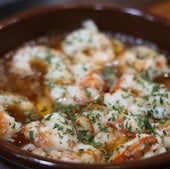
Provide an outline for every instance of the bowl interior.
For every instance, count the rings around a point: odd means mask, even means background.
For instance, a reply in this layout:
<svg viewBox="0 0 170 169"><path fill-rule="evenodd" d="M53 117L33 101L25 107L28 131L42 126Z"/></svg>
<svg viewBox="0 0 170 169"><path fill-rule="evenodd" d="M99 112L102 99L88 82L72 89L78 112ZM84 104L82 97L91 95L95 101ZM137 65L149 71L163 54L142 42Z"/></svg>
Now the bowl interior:
<svg viewBox="0 0 170 169"><path fill-rule="evenodd" d="M5 20L0 23L0 39L1 43L0 48L0 57L10 50L14 49L23 43L30 40L35 39L42 36L47 36L54 33L59 35L70 31L79 27L84 20L89 19L93 19L101 31L109 32L114 33L121 33L152 42L159 46L160 49L167 52L168 57L169 56L170 50L170 23L154 17L137 10L133 9L121 8L117 8L99 5L95 6L69 5L71 6L63 6L49 7L35 10L21 14L15 16ZM57 162L43 158L23 152L7 143L0 141L0 155L2 159L8 163L16 163L16 165L20 164L20 167L26 166L31 168L46 168L47 166L50 168L89 168L89 165L73 164L69 163ZM129 162L119 166L115 167L108 165L91 165L91 167L100 168L133 168L131 167L143 168L147 166L153 166L156 168L170 164L167 159L170 158L170 153L169 153L152 158L140 161Z"/></svg>

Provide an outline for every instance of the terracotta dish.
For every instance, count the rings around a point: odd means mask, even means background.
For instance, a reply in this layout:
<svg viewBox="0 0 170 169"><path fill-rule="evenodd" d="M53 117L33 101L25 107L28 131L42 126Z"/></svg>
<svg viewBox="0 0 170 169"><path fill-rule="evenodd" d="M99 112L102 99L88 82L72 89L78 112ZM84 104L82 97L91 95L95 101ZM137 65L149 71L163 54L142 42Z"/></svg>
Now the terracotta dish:
<svg viewBox="0 0 170 169"><path fill-rule="evenodd" d="M68 5L49 7L42 8L30 11L17 15L11 17L1 22L0 23L0 57L11 50L15 49L25 42L36 39L39 37L48 36L52 35L53 33L58 35L66 33L80 27L81 23L85 20L90 18L94 21L101 31L112 33L112 34L119 33L131 36L135 39L142 40L154 43L164 53L170 58L170 24L167 20L161 19L141 11L135 9L125 8L117 8L98 4L96 5ZM69 169L67 168L76 169L87 169L91 168L100 169L109 169L126 168L130 169L135 168L164 168L170 166L170 152L159 155L148 159L131 161L116 165L110 164L103 164L99 165L91 164L82 164L58 161L52 160L34 155L24 151L7 142L0 140L0 161L7 166L11 168L36 169Z"/></svg>

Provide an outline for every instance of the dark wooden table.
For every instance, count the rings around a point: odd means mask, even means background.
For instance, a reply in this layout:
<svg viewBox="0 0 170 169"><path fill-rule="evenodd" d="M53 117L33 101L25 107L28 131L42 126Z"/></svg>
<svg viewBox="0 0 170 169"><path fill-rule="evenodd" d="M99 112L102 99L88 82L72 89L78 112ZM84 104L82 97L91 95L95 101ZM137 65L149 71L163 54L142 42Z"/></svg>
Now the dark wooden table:
<svg viewBox="0 0 170 169"><path fill-rule="evenodd" d="M147 7L146 9L150 12L157 15L164 17L170 20L170 0L163 0L158 3L152 4L152 5Z"/></svg>
<svg viewBox="0 0 170 169"><path fill-rule="evenodd" d="M55 5L69 3L88 3L86 4L93 3L103 3L115 6L123 6L136 8L144 10L148 10L150 12L170 19L170 0L0 0L0 19L2 19L13 14L14 14L27 10L43 6L50 5Z"/></svg>

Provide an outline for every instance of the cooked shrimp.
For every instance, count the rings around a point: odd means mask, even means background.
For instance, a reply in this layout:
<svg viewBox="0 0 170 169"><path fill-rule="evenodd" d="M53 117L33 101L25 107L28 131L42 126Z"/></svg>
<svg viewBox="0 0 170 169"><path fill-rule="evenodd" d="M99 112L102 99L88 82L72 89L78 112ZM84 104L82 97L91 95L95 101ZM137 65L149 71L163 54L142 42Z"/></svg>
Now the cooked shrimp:
<svg viewBox="0 0 170 169"><path fill-rule="evenodd" d="M145 104L145 109L146 109L145 111L151 114L152 114L153 117L157 119L170 118L170 91L158 85L157 84L157 89L154 93L153 91L152 94L148 99L148 100Z"/></svg>
<svg viewBox="0 0 170 169"><path fill-rule="evenodd" d="M162 129L163 135L163 143L165 146L165 147L169 149L170 147L170 126L169 126L166 128Z"/></svg>
<svg viewBox="0 0 170 169"><path fill-rule="evenodd" d="M30 147L26 150L28 150L35 154L40 156L44 156L48 157L52 159L64 161L87 163L97 163L97 164L104 161L103 157L101 152L94 147L89 145L86 145L81 143L76 146L77 147L73 149L68 151L69 150L60 151L56 149L48 150L47 150L43 148L28 146L26 147Z"/></svg>
<svg viewBox="0 0 170 169"><path fill-rule="evenodd" d="M137 137L128 142L117 147L113 153L109 160L112 163L120 163L129 160L142 158L143 155L151 150L152 144L153 146L156 142L156 139L152 136L144 134L143 134L139 137Z"/></svg>
<svg viewBox="0 0 170 169"><path fill-rule="evenodd" d="M169 119L166 123L161 126L159 124L155 130L155 135L157 139L159 144L162 145L167 149L169 149L170 147L170 126L169 121L170 123Z"/></svg>
<svg viewBox="0 0 170 169"><path fill-rule="evenodd" d="M139 92L134 98L134 94L130 91L122 90L120 89L111 94L109 93L105 94L104 98L104 102L108 108L109 107L111 110L115 110L117 111L113 114L110 110L107 116L111 119L114 119L114 121L110 120L109 123L115 126L119 129L125 129L135 133L139 132L144 132L148 124L150 126L154 121L156 119L160 119L169 118L169 109L170 105L169 100L169 91L164 88L163 86L155 84L152 83L152 84L148 86L146 84L146 88L148 88L148 94L144 95L144 98ZM138 85L142 85L145 89L145 81ZM137 90L141 88L136 87L136 91Z"/></svg>
<svg viewBox="0 0 170 169"><path fill-rule="evenodd" d="M94 140L94 145L95 143L98 148L106 149L109 151L111 151L116 144L117 146L119 141L119 144L123 142L122 141L127 139L127 137L118 131L116 133L116 130L110 127L105 125L105 123L102 123L97 117L93 116L93 120L88 117L88 114L87 116L83 115L79 115L76 119L76 124L75 122L77 133L77 137L81 142L88 143L89 140L94 137L93 142ZM94 112L97 113L97 112L98 111ZM89 115L92 116L92 115L93 114ZM100 114L96 115L97 116Z"/></svg>
<svg viewBox="0 0 170 169"><path fill-rule="evenodd" d="M4 108L0 106L0 138L4 139L5 140L13 142L14 140L13 138L16 136L16 132L17 134L21 129L21 123L15 121L15 119L4 111L6 110L2 109Z"/></svg>
<svg viewBox="0 0 170 169"><path fill-rule="evenodd" d="M76 83L77 82L83 77L90 71L94 69L94 66L90 63L92 62L85 63L87 62L83 63L85 62L79 62L75 64L74 64L72 68L72 71L75 78Z"/></svg>
<svg viewBox="0 0 170 169"><path fill-rule="evenodd" d="M151 157L157 155L164 153L167 151L165 147L161 144L154 144L153 146L152 144L151 151L148 151L148 152L144 154L143 159Z"/></svg>
<svg viewBox="0 0 170 169"><path fill-rule="evenodd" d="M123 89L130 90L135 94L140 96L144 96L148 95L152 93L152 91L154 84L149 82L142 78L138 76L133 73L124 73L117 81L112 87L111 90L112 93L116 91L117 90Z"/></svg>
<svg viewBox="0 0 170 169"><path fill-rule="evenodd" d="M109 110L107 116L106 115L107 125L114 129L115 131L115 129L129 138L134 138L138 133L139 132L144 132L144 126L142 129L143 122L142 115L135 114L131 114L127 111L123 109L120 107L113 107L113 110Z"/></svg>
<svg viewBox="0 0 170 169"><path fill-rule="evenodd" d="M84 86L89 88L93 88L98 90L100 92L103 90L104 82L102 78L102 75L100 71L98 70L92 70L90 71L81 78L80 78L79 82L78 82L80 86Z"/></svg>
<svg viewBox="0 0 170 169"><path fill-rule="evenodd" d="M131 112L130 113L135 115L140 114L140 115L143 114L143 110L144 112L142 105L144 104L145 100L144 100L140 97L134 97L133 93L131 93L131 92L127 90L127 91L119 89L120 90L118 90L111 94L112 93L106 93L104 96L104 102L108 108L110 108L114 106L115 107L117 107L125 111Z"/></svg>
<svg viewBox="0 0 170 169"><path fill-rule="evenodd" d="M103 33L99 33L97 28L95 24L91 21L87 21L83 23L84 28L82 28L73 32L68 35L62 45L63 49L63 50L67 55L74 56L75 61L78 62L83 60L83 62L91 62L95 65L103 65L107 63L112 61L114 58L114 51L113 49L111 40L105 35Z"/></svg>
<svg viewBox="0 0 170 169"><path fill-rule="evenodd" d="M24 76L29 76L34 74L34 73L31 66L31 62L38 61L44 63L47 68L46 80L51 82L55 82L70 83L68 82L72 81L72 76L67 68L66 63L64 60L65 55L61 53L61 52L54 49L49 48L45 46L42 46L39 45L35 46L27 46L17 50L13 58L11 65L11 71L17 74Z"/></svg>
<svg viewBox="0 0 170 169"><path fill-rule="evenodd" d="M56 112L57 113L53 113L46 116L44 118L41 122L39 121L32 122L24 126L23 125L22 131L24 134L26 138L27 138L37 146L43 147L44 148L48 150L48 149L52 149L55 148L58 150L72 150L75 145L77 141L75 137L74 136L74 130L70 125L71 122L70 121L65 119L63 116Z"/></svg>
<svg viewBox="0 0 170 169"><path fill-rule="evenodd" d="M76 117L75 124L77 131L80 129L81 131L83 129L84 130L88 132L89 132L89 134L93 135L94 133L94 129L92 124L91 123L89 118L82 114L83 115L79 115Z"/></svg>
<svg viewBox="0 0 170 169"><path fill-rule="evenodd" d="M90 163L94 163L98 164L104 161L102 154L99 150L94 147L90 145L80 144L78 144L77 147L80 154L80 156L82 163L87 163L85 164Z"/></svg>
<svg viewBox="0 0 170 169"><path fill-rule="evenodd" d="M129 140L129 137L124 134L122 133L124 132L119 131L115 128L110 127L106 127L108 128L104 130L106 131L101 131L97 133L94 137L94 141L97 145L98 148L107 152L110 152L114 150L115 148L115 147L119 146L119 145L124 143Z"/></svg>
<svg viewBox="0 0 170 169"><path fill-rule="evenodd" d="M58 101L64 104L84 104L97 98L102 91L103 90L104 82L101 76L101 72L99 71L93 70L88 72L82 77L80 79L75 85L68 85L67 87L63 86L57 85L54 84L53 88L51 90L51 96L53 99Z"/></svg>
<svg viewBox="0 0 170 169"><path fill-rule="evenodd" d="M9 105L17 106L22 110L24 111L31 110L34 108L34 105L25 97L18 95L13 94L5 92L2 93L1 91L0 96L0 105L4 107L8 106Z"/></svg>
<svg viewBox="0 0 170 169"><path fill-rule="evenodd" d="M90 136L94 136L94 143L96 143L98 147L103 148L101 149L106 149L107 151L111 151L114 147L119 145L119 144L123 143L129 139L129 136L127 136L121 131L117 129L111 125L109 116L111 113L106 112L108 111L105 107L99 106L99 108L95 110L96 109L92 110L92 108L89 112L87 111L83 112L83 115L79 115L81 118L82 116L81 126L80 124L78 132L79 132L79 130L81 135L81 131L86 132L87 135L90 139ZM84 137L81 137L81 141L82 139L84 142ZM85 137L86 140L88 138L86 137ZM114 111L113 114L114 115L115 115Z"/></svg>
<svg viewBox="0 0 170 169"><path fill-rule="evenodd" d="M70 150L71 151L59 151L55 149L48 152L49 151L45 151L41 149L43 148L36 148L38 149L34 149L32 152L32 153L43 156L45 155L45 156L50 158L52 159L64 161L71 162L80 163L82 162L80 157L79 152L75 152Z"/></svg>
<svg viewBox="0 0 170 169"><path fill-rule="evenodd" d="M120 62L125 65L126 65L126 72L131 72L135 71L139 72L146 71L148 72L148 78L151 79L155 76L162 73L162 72L166 72L168 69L165 57L156 52L157 51L153 49L145 46L135 46L125 51L120 58L121 60Z"/></svg>
<svg viewBox="0 0 170 169"><path fill-rule="evenodd" d="M69 95L70 96L76 100L81 103L85 103L90 101L96 99L102 91L103 89L104 84L103 80L99 71L95 71L93 70L89 72L86 75L81 78L80 79L77 85L78 86L68 86L67 90Z"/></svg>
<svg viewBox="0 0 170 169"><path fill-rule="evenodd" d="M0 137L4 139L9 141L13 141L13 137L15 137L17 132L18 133L21 129L21 124L20 122L16 122L15 118L8 114L8 113L6 110L7 107L10 106L18 106L23 112L26 111L32 110L34 106L33 105L31 102L24 97L19 95L15 95L10 93L1 92L0 95Z"/></svg>
<svg viewBox="0 0 170 169"><path fill-rule="evenodd" d="M122 94L127 98L123 100L129 100L129 97L137 97L141 98L147 96L145 97L152 95L156 95L156 91L157 92L161 95L161 93L165 92L167 96L167 99L169 96L168 89L166 89L164 85L162 85L151 82L148 81L139 76L132 73L125 73L119 78L118 79L116 83L114 83L111 89L110 93L117 93L117 91L121 90ZM160 89L160 93L159 91ZM107 93L106 94L107 96Z"/></svg>

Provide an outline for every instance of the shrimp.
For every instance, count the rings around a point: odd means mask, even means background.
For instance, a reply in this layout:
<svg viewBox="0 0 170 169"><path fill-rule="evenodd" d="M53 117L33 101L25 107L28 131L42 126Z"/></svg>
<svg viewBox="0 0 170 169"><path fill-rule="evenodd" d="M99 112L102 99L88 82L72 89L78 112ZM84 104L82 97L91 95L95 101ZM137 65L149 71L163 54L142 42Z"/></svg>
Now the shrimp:
<svg viewBox="0 0 170 169"><path fill-rule="evenodd" d="M81 61L82 62L79 62L73 65L72 70L73 74L75 78L76 83L77 82L83 77L90 71L94 69L93 64L92 66L91 62L86 63L85 61L85 63Z"/></svg>
<svg viewBox="0 0 170 169"><path fill-rule="evenodd" d="M101 72L97 70L92 70L88 72L82 77L73 85L64 86L56 85L51 89L51 93L50 94L52 98L53 99L58 101L64 104L84 104L93 100L97 98L103 90L104 84L104 82L101 75Z"/></svg>
<svg viewBox="0 0 170 169"><path fill-rule="evenodd" d="M143 123L144 119L143 120L143 115L135 114L129 114L131 113L124 109L123 109L120 107L113 107L113 110L109 110L107 116L105 117L107 122L107 126L111 127L113 129L111 130L116 130L124 135L128 138L134 138L138 132L144 132L145 127L144 129Z"/></svg>
<svg viewBox="0 0 170 169"><path fill-rule="evenodd" d="M111 93L114 93L115 91L123 89L128 90L132 92L138 96L144 96L148 95L152 93L152 90L154 86L154 84L149 82L142 78L138 76L133 73L124 73L121 77L117 79L117 82L113 84L110 90Z"/></svg>
<svg viewBox="0 0 170 169"><path fill-rule="evenodd" d="M15 140L13 139L16 135L21 129L21 123L15 121L15 119L4 111L6 110L2 109L4 108L0 106L0 138L1 138L8 141L12 142Z"/></svg>
<svg viewBox="0 0 170 169"><path fill-rule="evenodd" d="M84 86L90 88L94 88L98 90L100 93L103 89L104 83L102 77L102 75L100 71L96 69L97 70L92 70L90 71L84 76L80 79L79 84L80 86Z"/></svg>
<svg viewBox="0 0 170 169"><path fill-rule="evenodd" d="M147 102L145 104L146 110L144 111L148 112L156 119L170 118L170 91L158 85L157 86L157 91L152 92L151 96L149 97Z"/></svg>
<svg viewBox="0 0 170 169"><path fill-rule="evenodd" d="M76 118L75 124L77 131L78 131L80 127L80 132L82 129L89 132L89 134L93 135L94 134L94 130L93 126L90 121L90 119L88 119L85 115L81 114L83 115L78 115Z"/></svg>
<svg viewBox="0 0 170 169"><path fill-rule="evenodd" d="M35 107L34 106L28 99L24 97L19 95L13 94L6 92L1 92L0 95L0 105L4 107L4 108L9 105L13 106L17 106L23 111L31 110Z"/></svg>
<svg viewBox="0 0 170 169"><path fill-rule="evenodd" d="M96 99L103 90L104 84L104 82L102 78L101 73L100 71L99 71L94 70L90 71L77 82L77 85L73 86L68 86L67 90L69 95L70 96L76 100L81 103L85 103L90 101Z"/></svg>
<svg viewBox="0 0 170 169"><path fill-rule="evenodd" d="M129 140L129 137L124 134L122 133L124 132L119 131L116 129L112 127L107 127L106 131L105 132L103 131L99 131L94 137L94 143L96 143L98 148L107 152L110 152L114 150L115 148L115 147L119 146L119 145L124 143Z"/></svg>
<svg viewBox="0 0 170 169"><path fill-rule="evenodd" d="M116 149L114 148L117 147L121 147L122 145L126 145L127 141L129 146L132 142L136 142L135 145L141 147L143 142L149 143L153 141L155 144L157 140L154 137L147 134L143 134L138 137L140 133L144 133L145 131L145 127L146 119L142 119L142 116L133 116L129 114L125 114L116 109L114 110L104 111L105 107L101 112L101 108L100 106L99 110L95 110L88 112L83 112L83 119L85 118L84 116L86 115L86 120L82 120L81 129L85 129L82 131L87 131L87 135L84 136L86 137L80 137L85 139L90 138L90 134L94 136L93 141L98 147L98 149L101 149L107 152L111 152ZM143 148L142 152L146 152L150 151L147 148ZM134 155L134 159L138 155L136 150L135 154ZM163 151L163 149L161 150L159 151L157 147L157 152ZM138 138L141 141L137 142ZM156 147L153 147L153 149L156 149ZM134 140L130 142L129 140ZM134 144L132 147L133 148Z"/></svg>
<svg viewBox="0 0 170 169"><path fill-rule="evenodd" d="M66 61L64 61L65 56L61 52L54 49L49 48L44 46L38 45L36 46L27 46L17 50L11 62L11 72L13 72L22 76L30 76L34 74L33 69L32 71L31 63L35 61L40 61L38 62L44 63L44 67L47 67L47 72L45 76L45 79L49 82L57 82L68 83L72 81L72 76L66 65L67 65Z"/></svg>
<svg viewBox="0 0 170 169"><path fill-rule="evenodd" d="M34 109L33 108L33 104L24 97L21 96L8 93L3 92L5 93L0 93L0 137L4 139L12 142L14 141L13 137L15 137L17 133L21 130L21 124L20 122L16 122L15 118L8 114L7 110L8 106L18 106L22 111L26 111Z"/></svg>
<svg viewBox="0 0 170 169"><path fill-rule="evenodd" d="M98 164L104 162L104 159L101 152L97 149L94 147L90 145L81 144L81 143L77 145L78 152L79 152L82 163L94 163Z"/></svg>
<svg viewBox="0 0 170 169"><path fill-rule="evenodd" d="M123 143L129 139L129 136L126 136L123 132L119 130L119 131L108 122L110 122L108 119L107 109L104 107L100 106L95 110L96 109L84 112L76 118L76 122L77 138L81 141L85 143L89 142L89 140L93 140L94 144L96 144L97 147L101 149L105 149L107 151L111 151L115 146L121 144L119 143ZM78 124L77 122L78 120Z"/></svg>
<svg viewBox="0 0 170 169"><path fill-rule="evenodd" d="M137 137L129 141L124 144L121 145L116 148L109 160L110 163L120 163L129 160L142 158L143 155L148 152L151 151L151 146L155 144L157 140L152 136L144 134L143 134L139 136L141 137Z"/></svg>
<svg viewBox="0 0 170 169"><path fill-rule="evenodd" d="M104 161L103 157L101 152L94 147L89 145L85 145L85 144L80 143L73 149L68 151L68 150L59 151L58 149L46 150L44 148L28 146L26 147L30 147L26 150L30 151L35 154L40 156L44 156L52 159L64 161L76 162L87 163L95 163L97 164Z"/></svg>
<svg viewBox="0 0 170 169"><path fill-rule="evenodd" d="M70 125L71 122L63 117L63 116L56 112L46 115L44 118L41 122L39 121L32 122L22 127L22 131L24 134L26 138L27 138L37 146L40 146L48 150L48 149L52 149L55 148L58 150L72 150L75 145L77 141L75 137L74 136L74 129Z"/></svg>
<svg viewBox="0 0 170 169"><path fill-rule="evenodd" d="M122 111L127 111L134 115L142 115L144 110L143 109L142 105L144 104L145 100L144 100L140 97L134 97L133 93L127 90L127 91L119 89L120 90L117 90L113 93L106 93L104 96L104 101L105 105L109 108L113 108L114 107L122 109Z"/></svg>
<svg viewBox="0 0 170 169"><path fill-rule="evenodd" d="M76 126L77 136L78 140L84 143L88 143L89 141L93 140L94 144L96 144L97 147L101 149L107 149L108 151L118 144L118 139L119 141L119 143L125 139L124 135L119 132L117 132L110 127L103 124L96 118L95 121L96 121L95 123L91 121L88 117L82 114L82 115L77 116L75 126ZM94 121L94 118L93 119Z"/></svg>
<svg viewBox="0 0 170 169"><path fill-rule="evenodd" d="M163 153L167 152L167 148L168 150L170 147L170 131L169 120L165 122L166 123L160 125L159 123L153 123L152 122L151 127L154 129L152 133L150 134L153 135L155 137L156 141L156 143L151 146L151 150L145 153L143 157L141 158L146 158L150 157Z"/></svg>
<svg viewBox="0 0 170 169"><path fill-rule="evenodd" d="M34 148L31 152L31 153L36 154L36 155L50 158L56 160L71 162L79 163L82 162L78 152L77 153L73 151L69 151L65 150L66 151L60 151L56 149L54 149L50 151L44 150L43 148L37 147L39 148Z"/></svg>
<svg viewBox="0 0 170 169"><path fill-rule="evenodd" d="M162 128L163 135L162 133L163 137L163 142L165 146L165 147L169 149L170 147L170 126L167 127L163 129Z"/></svg>
<svg viewBox="0 0 170 169"><path fill-rule="evenodd" d="M135 46L125 51L120 58L121 62L121 64L125 65L126 68L125 71L130 73L134 72L138 72L147 71L148 78L151 79L155 76L168 71L167 62L165 57L157 52L153 49L145 46Z"/></svg>
<svg viewBox="0 0 170 169"><path fill-rule="evenodd" d="M130 91L122 90L120 89L111 94L112 93L106 93L104 96L104 102L107 107L112 110L107 114L108 118L106 119L114 119L109 121L110 124L114 126L118 129L127 132L127 130L130 130L129 135L131 132L134 133L143 132L149 128L150 131L150 125L157 119L162 120L160 119L169 118L169 109L170 105L169 100L170 96L169 95L169 91L162 86L157 84L152 84L147 87L148 86L145 87L150 89L150 92L148 89L148 94L141 96L139 92L138 95L134 97L134 94ZM145 84L140 82L143 87ZM116 111L113 113L111 112Z"/></svg>
<svg viewBox="0 0 170 169"><path fill-rule="evenodd" d="M93 22L88 20L89 21L84 22L83 24L84 28L79 29L69 34L64 41L62 45L63 51L69 56L74 56L75 62L79 62L80 60L84 62L91 62L96 66L100 66L112 61L114 58L114 49L113 49L111 40L105 35L103 33L99 33L99 32L96 26Z"/></svg>
<svg viewBox="0 0 170 169"><path fill-rule="evenodd" d="M169 149L170 147L170 120L167 120L165 123L158 126L155 131L155 134L159 144L163 145L166 149Z"/></svg>

